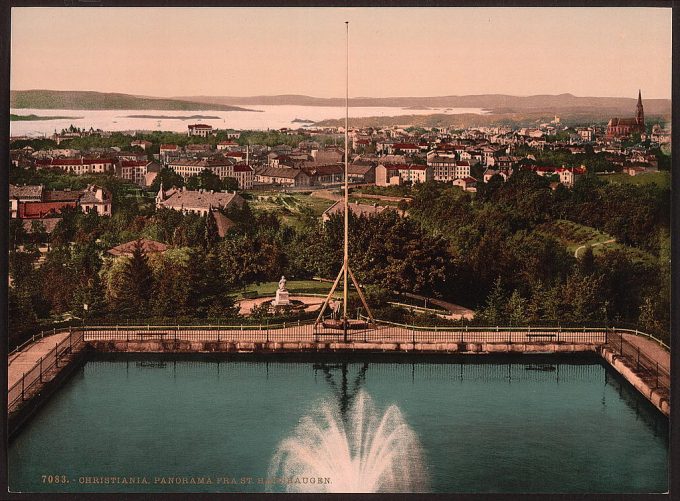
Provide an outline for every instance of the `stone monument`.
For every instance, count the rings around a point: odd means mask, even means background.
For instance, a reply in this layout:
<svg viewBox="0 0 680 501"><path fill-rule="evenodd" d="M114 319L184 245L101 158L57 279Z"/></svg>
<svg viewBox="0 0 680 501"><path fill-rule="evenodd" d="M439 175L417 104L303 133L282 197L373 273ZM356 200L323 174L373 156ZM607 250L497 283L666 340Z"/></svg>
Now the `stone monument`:
<svg viewBox="0 0 680 501"><path fill-rule="evenodd" d="M276 296L273 302L273 306L285 306L290 304L289 293L286 288L286 280L284 276L282 276L279 282L279 286L276 292Z"/></svg>

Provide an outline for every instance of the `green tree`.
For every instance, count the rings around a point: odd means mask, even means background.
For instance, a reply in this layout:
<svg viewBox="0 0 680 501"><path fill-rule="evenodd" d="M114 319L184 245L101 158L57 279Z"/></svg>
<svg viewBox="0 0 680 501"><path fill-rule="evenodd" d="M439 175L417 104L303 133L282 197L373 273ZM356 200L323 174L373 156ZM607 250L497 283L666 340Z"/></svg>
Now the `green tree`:
<svg viewBox="0 0 680 501"><path fill-rule="evenodd" d="M124 261L121 271L121 275L115 291L113 295L113 306L112 310L122 313L123 315L135 317L145 316L148 312L149 302L152 294L153 286L153 275L145 252L142 245L141 241L137 241L133 249L132 255Z"/></svg>
<svg viewBox="0 0 680 501"><path fill-rule="evenodd" d="M202 242L204 249L209 250L213 248L215 244L219 241L219 234L217 224L214 216L211 210L204 218L204 225L203 240Z"/></svg>
<svg viewBox="0 0 680 501"><path fill-rule="evenodd" d="M527 318L527 300L521 296L518 290L514 290L510 296L505 306L506 312L506 317L511 325L515 326L526 324Z"/></svg>
<svg viewBox="0 0 680 501"><path fill-rule="evenodd" d="M180 188L184 186L184 179L171 168L167 167L161 169L148 189L154 192L159 192L161 182L165 190L175 187Z"/></svg>
<svg viewBox="0 0 680 501"><path fill-rule="evenodd" d="M238 181L236 178L230 177L225 177L222 181L221 189L227 191L237 191L239 187Z"/></svg>
<svg viewBox="0 0 680 501"><path fill-rule="evenodd" d="M479 316L481 319L491 325L499 325L505 322L506 318L506 308L507 296L502 286L500 276L494 283L493 289L487 298L484 308L480 311Z"/></svg>

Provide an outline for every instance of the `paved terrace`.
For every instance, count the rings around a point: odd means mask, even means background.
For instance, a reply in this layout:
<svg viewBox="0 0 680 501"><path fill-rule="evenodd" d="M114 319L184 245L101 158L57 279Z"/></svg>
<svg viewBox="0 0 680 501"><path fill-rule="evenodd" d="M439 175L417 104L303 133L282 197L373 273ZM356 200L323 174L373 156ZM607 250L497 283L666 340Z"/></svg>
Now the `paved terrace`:
<svg viewBox="0 0 680 501"><path fill-rule="evenodd" d="M71 343L83 347L83 341L97 349L107 351L148 352L237 352L270 351L335 351L350 350L458 353L490 353L494 352L547 353L589 351L599 353L665 413L669 412L670 352L660 343L636 331L608 330L603 328L515 327L478 327L462 328L416 327L382 322L370 329L347 330L347 339L340 330L295 322L275 325L222 326L106 326L75 328L70 339L68 330L36 339L8 357L8 389L14 402L20 395L25 401L23 389L52 376L43 370L43 366L59 368L58 359L70 351Z"/></svg>
<svg viewBox="0 0 680 501"><path fill-rule="evenodd" d="M15 385L22 378L23 374L31 371L39 362L41 358L43 358L60 343L69 337L69 332L65 331L39 338L27 345L20 351L10 354L8 358L8 389Z"/></svg>

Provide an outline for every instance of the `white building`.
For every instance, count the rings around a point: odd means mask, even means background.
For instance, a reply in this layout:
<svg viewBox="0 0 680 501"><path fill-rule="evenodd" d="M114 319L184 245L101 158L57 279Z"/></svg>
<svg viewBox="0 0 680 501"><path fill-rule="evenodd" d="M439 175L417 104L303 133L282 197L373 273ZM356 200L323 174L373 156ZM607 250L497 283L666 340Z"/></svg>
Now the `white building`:
<svg viewBox="0 0 680 501"><path fill-rule="evenodd" d="M192 124L188 126L188 136L194 136L207 137L212 134L213 130L212 126L205 124Z"/></svg>
<svg viewBox="0 0 680 501"><path fill-rule="evenodd" d="M376 168L376 186L386 186L403 184L405 182L409 182L413 184L426 182L433 179L432 168L426 165L406 164L379 164Z"/></svg>

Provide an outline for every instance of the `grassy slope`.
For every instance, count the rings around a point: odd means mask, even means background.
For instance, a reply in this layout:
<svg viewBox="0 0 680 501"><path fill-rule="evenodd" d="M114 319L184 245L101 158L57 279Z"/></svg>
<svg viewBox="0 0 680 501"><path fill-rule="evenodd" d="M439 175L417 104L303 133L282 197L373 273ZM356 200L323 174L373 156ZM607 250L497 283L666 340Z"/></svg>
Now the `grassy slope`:
<svg viewBox="0 0 680 501"><path fill-rule="evenodd" d="M305 207L311 209L315 216L320 217L323 212L331 206L334 202L329 200L313 197L307 194L303 194L297 193L293 194L276 192L258 192L253 194L253 199L248 202L254 210L259 211L272 212L280 216L285 224L292 226L299 224L302 211ZM258 198L256 197L268 197L268 199Z"/></svg>
<svg viewBox="0 0 680 501"><path fill-rule="evenodd" d="M614 238L613 236L589 226L582 225L566 220L560 220L542 224L537 230L555 238L567 248L568 252L572 255L579 246L586 245L590 245L603 243ZM648 262L656 260L654 256L645 251L638 248L624 245L617 242L612 242L592 247L595 255L601 254L609 250L619 249L627 253L636 261L646 261Z"/></svg>
<svg viewBox="0 0 680 501"><path fill-rule="evenodd" d="M661 171L659 172L653 172L641 174L634 176L630 176L624 173L619 173L601 176L601 179L611 183L642 185L654 183L663 188L670 188L671 179L670 172L665 172Z"/></svg>

